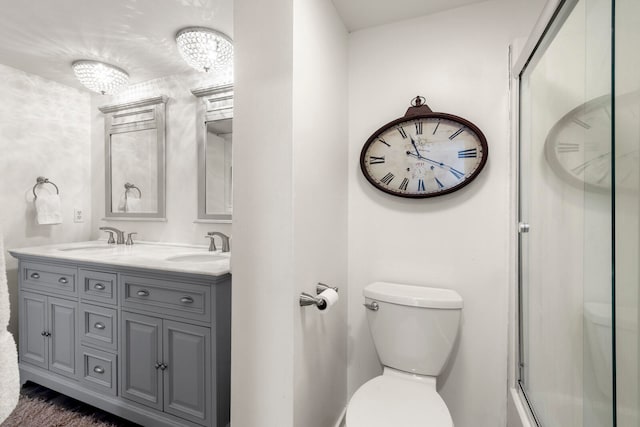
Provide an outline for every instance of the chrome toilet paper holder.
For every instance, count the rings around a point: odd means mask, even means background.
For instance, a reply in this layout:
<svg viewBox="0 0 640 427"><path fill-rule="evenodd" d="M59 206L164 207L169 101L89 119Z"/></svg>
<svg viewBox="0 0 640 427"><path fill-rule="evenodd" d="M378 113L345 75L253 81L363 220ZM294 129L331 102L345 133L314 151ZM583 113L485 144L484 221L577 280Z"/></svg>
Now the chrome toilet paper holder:
<svg viewBox="0 0 640 427"><path fill-rule="evenodd" d="M327 306L326 302L322 299L314 296L310 294L303 292L300 296L299 302L300 306L307 306L314 305L320 310L326 310ZM318 283L316 286L316 294L318 295L327 289L331 289L338 293L338 287L332 287L322 283Z"/></svg>

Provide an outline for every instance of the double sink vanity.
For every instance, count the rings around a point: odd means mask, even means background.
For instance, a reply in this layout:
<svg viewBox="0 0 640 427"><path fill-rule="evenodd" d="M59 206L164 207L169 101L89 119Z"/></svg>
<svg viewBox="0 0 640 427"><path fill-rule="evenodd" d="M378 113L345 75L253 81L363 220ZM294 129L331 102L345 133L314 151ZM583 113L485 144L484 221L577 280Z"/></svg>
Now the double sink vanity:
<svg viewBox="0 0 640 427"><path fill-rule="evenodd" d="M150 426L226 426L229 422L231 289L230 256L228 252L213 252L201 247L143 243L111 245L102 240L10 250L11 255L19 259L19 348L21 382L32 381L137 423Z"/></svg>

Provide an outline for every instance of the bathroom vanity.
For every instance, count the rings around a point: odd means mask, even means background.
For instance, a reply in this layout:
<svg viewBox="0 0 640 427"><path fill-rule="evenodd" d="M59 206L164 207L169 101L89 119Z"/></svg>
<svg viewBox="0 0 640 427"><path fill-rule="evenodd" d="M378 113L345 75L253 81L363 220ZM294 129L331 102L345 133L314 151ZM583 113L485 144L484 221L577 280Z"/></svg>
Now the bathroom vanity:
<svg viewBox="0 0 640 427"><path fill-rule="evenodd" d="M212 253L203 248L155 244L109 245L105 242L85 242L11 250L10 254L19 259L19 359L21 382L31 381L145 426L226 426L229 422L231 283L228 254Z"/></svg>

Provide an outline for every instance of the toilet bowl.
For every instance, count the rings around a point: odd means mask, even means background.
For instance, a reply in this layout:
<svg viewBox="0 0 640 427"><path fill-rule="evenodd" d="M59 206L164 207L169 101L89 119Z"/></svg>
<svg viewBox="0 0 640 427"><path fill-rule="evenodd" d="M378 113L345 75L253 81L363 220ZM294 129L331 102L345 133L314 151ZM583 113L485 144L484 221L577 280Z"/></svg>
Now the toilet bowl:
<svg viewBox="0 0 640 427"><path fill-rule="evenodd" d="M382 282L369 284L363 291L369 326L377 352L384 369L383 374L368 381L355 392L347 406L346 427L453 427L453 422L447 406L436 390L437 379L448 359L457 335L463 302L459 294L451 290Z"/></svg>

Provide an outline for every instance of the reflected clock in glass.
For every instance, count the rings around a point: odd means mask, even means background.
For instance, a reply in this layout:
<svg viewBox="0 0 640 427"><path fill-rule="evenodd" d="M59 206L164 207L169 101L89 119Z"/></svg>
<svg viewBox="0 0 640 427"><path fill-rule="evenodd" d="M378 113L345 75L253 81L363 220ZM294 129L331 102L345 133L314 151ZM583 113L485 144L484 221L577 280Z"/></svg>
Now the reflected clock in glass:
<svg viewBox="0 0 640 427"><path fill-rule="evenodd" d="M416 97L404 116L384 125L367 140L362 149L360 159L361 170L368 181L376 188L391 195L409 198L425 198L443 195L459 190L476 178L486 164L488 153L486 138L477 126L465 119L451 114L434 112L425 104L423 97Z"/></svg>
<svg viewBox="0 0 640 427"><path fill-rule="evenodd" d="M568 182L580 188L596 191L607 191L611 190L612 150L612 99L610 95L605 95L584 103L565 114L550 130L545 142L545 156L553 171ZM615 97L616 106L615 113L616 120L615 154L616 186L620 189L631 186L638 187L638 164L639 155L637 144L639 133L637 119L640 115L640 97L637 92Z"/></svg>

